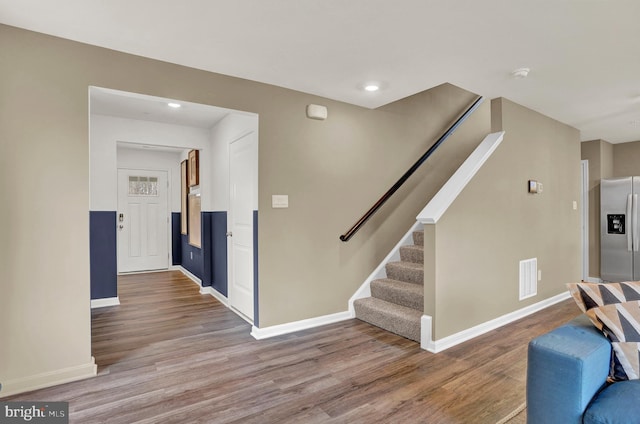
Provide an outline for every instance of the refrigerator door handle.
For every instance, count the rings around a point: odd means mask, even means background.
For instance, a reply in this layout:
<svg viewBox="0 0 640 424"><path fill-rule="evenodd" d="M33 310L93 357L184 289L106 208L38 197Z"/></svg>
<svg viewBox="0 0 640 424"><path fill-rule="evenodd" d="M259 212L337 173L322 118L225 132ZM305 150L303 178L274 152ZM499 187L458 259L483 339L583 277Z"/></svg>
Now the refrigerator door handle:
<svg viewBox="0 0 640 424"><path fill-rule="evenodd" d="M640 242L639 238L638 223L638 194L633 194L633 202L632 223L633 229L632 227L633 235L633 251L638 251Z"/></svg>
<svg viewBox="0 0 640 424"><path fill-rule="evenodd" d="M626 215L627 219L631 217L632 215L632 211L636 211L632 207L632 194L628 194L626 208ZM627 228L626 232L627 236L627 243L628 251L632 251L633 249L633 241L631 231Z"/></svg>

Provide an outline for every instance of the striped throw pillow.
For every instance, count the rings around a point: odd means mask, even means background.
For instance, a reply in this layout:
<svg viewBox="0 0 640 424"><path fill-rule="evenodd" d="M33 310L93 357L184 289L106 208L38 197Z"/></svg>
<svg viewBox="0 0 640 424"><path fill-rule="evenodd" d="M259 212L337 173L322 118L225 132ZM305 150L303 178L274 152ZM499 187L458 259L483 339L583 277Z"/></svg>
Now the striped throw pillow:
<svg viewBox="0 0 640 424"><path fill-rule="evenodd" d="M612 344L613 352L609 379L615 381L634 379L640 379L640 282L602 283L590 283L582 282L568 284L569 291L580 309L589 317L591 321L609 340Z"/></svg>
<svg viewBox="0 0 640 424"><path fill-rule="evenodd" d="M631 301L615 304L611 304L592 308L593 315L602 326L602 332L611 341L613 353L609 378L615 381L640 379L640 301Z"/></svg>

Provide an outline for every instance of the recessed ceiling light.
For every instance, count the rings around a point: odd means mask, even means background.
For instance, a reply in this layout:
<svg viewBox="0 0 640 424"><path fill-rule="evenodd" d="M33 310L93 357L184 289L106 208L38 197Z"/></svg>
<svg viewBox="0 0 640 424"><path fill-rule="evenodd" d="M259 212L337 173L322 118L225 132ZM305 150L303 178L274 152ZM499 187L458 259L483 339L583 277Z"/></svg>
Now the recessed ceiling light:
<svg viewBox="0 0 640 424"><path fill-rule="evenodd" d="M521 68L514 70L511 74L514 79L523 79L527 77L530 70L529 68Z"/></svg>
<svg viewBox="0 0 640 424"><path fill-rule="evenodd" d="M174 108L180 108L181 106L181 104L173 102L168 103L168 106Z"/></svg>
<svg viewBox="0 0 640 424"><path fill-rule="evenodd" d="M364 86L364 90L371 92L379 91L380 87L379 85L370 83L371 84L367 84Z"/></svg>

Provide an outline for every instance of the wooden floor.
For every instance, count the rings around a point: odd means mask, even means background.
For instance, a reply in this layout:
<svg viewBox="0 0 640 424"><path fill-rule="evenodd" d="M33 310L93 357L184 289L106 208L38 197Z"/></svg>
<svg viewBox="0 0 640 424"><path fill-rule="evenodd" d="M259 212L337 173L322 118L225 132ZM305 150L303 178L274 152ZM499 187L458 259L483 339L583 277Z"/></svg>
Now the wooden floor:
<svg viewBox="0 0 640 424"><path fill-rule="evenodd" d="M92 310L93 353L99 366L99 375L95 378L16 396L8 400L69 401L70 423L388 423L496 423L524 402L527 342L532 338L576 316L579 312L572 300L566 301L519 321L438 354L421 351L418 344L355 319L290 335L259 341L250 336L250 325L208 295L200 295L197 286L177 271L119 277L119 292L121 306Z"/></svg>

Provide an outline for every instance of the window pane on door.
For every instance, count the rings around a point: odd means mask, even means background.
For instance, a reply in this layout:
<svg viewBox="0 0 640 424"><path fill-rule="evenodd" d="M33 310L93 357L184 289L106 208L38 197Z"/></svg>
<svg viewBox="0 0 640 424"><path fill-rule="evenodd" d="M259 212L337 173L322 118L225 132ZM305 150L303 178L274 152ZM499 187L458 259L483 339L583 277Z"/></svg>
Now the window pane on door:
<svg viewBox="0 0 640 424"><path fill-rule="evenodd" d="M136 196L158 196L158 181L157 177L135 176L129 176L129 195Z"/></svg>

